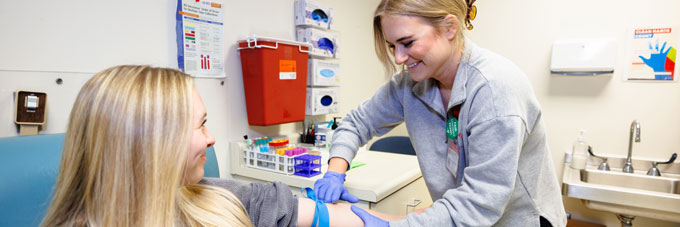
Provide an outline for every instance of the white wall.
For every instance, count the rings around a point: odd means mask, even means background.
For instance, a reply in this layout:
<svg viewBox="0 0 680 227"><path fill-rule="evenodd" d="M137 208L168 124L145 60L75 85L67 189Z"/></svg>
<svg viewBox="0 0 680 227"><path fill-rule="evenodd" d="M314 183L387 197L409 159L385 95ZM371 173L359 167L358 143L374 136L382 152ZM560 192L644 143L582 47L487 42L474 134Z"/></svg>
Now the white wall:
<svg viewBox="0 0 680 227"><path fill-rule="evenodd" d="M676 120L680 115L680 86L677 82L663 83L623 82L622 77L626 61L625 44L629 29L635 26L673 25L680 30L680 1L666 0L635 1L629 0L603 0L597 1L575 0L568 1L548 0L508 0L504 1L477 1L478 11L477 19L473 21L474 28L468 36L480 46L490 49L507 57L517 64L527 73L542 107L547 127L548 139L558 173L561 179L564 152L571 149L571 144L575 141L579 129L587 129L586 138L596 153L626 156L630 124L633 119L639 119L642 127L641 142L634 145L633 157L666 160L680 148L680 125ZM560 39L576 39L581 38L615 38L618 43L617 66L612 76L578 77L550 76L549 69L552 41ZM610 226L620 226L614 215L587 209L578 200L565 198L566 209L573 214L575 219L588 220ZM633 223L637 226L678 226L676 224L637 217Z"/></svg>
<svg viewBox="0 0 680 227"><path fill-rule="evenodd" d="M18 89L48 92L48 120L41 133L57 133L64 132L71 106L79 89L94 73L111 66L122 64L147 64L166 67L176 67L175 30L175 1L134 1L130 0L106 1L69 0L60 2L48 1L0 1L0 25L6 31L12 31L11 35L5 34L0 40L0 103L4 108L0 108L0 137L19 135L14 122L13 92ZM293 21L293 0L266 0L250 1L224 0L225 18L225 79L196 79L196 85L206 104L209 116L208 127L217 140L215 147L223 176L229 176L229 167L226 161L229 141L240 140L245 133L254 136L293 135L302 128L299 122L266 127L249 126L247 122L240 59L235 49L236 42L252 34L291 40L295 40L295 29ZM373 93L383 81L383 72L373 52L372 37L371 19L376 0L322 1L335 8L335 29L340 32L342 58L340 62L343 74L341 91L340 109L343 114ZM314 117L315 120L325 120L337 114L324 117ZM65 81L60 86L54 82L58 77Z"/></svg>
<svg viewBox="0 0 680 227"><path fill-rule="evenodd" d="M624 156L627 150L628 130L632 119L640 119L642 127L642 142L634 146L635 158L665 159L680 146L680 125L673 123L680 114L680 89L678 83L653 83L625 82L621 80L625 58L624 38L631 25L671 24L680 29L680 2L673 0L634 1L630 0L573 1L539 0L507 0L503 1L477 1L479 12L469 37L478 44L506 56L520 66L527 74L543 107L553 158L560 177L564 152L569 149L580 128L588 130L586 137L597 152ZM0 25L6 32L0 40L0 107L0 137L18 135L13 120L13 91L19 89L44 91L48 93L48 122L41 133L64 132L68 113L79 87L94 73L107 67L120 64L151 64L157 66L175 67L174 1L88 1L84 0L50 1L0 1ZM293 0L256 0L250 1L224 0L225 26L226 79L197 79L196 84L207 106L209 116L208 127L217 139L216 148L223 176L228 176L227 150L229 141L241 139L242 134L259 135L293 134L301 129L299 122L266 127L252 127L247 124L239 57L234 48L236 41L250 34L294 40ZM332 116L341 116L367 98L385 81L383 71L374 53L372 41L372 13L378 0L321 0L335 8L336 29L341 32L342 78L340 113ZM557 39L614 37L619 43L618 65L613 76L583 77L562 77L549 75L551 43ZM565 198L566 209L577 218L614 226L619 225L613 214L588 210L576 200ZM674 224L638 217L635 222L640 226L670 226ZM406 135L405 129L401 126L389 135ZM64 84L56 85L55 78L64 78Z"/></svg>

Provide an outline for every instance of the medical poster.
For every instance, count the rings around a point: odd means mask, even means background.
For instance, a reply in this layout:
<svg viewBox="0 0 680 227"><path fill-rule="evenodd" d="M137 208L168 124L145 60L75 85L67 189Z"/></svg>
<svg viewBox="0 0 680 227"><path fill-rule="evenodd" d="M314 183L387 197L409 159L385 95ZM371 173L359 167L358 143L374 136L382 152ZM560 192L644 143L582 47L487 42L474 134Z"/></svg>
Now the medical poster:
<svg viewBox="0 0 680 227"><path fill-rule="evenodd" d="M680 39L678 31L672 27L669 26L665 27L657 27L635 28L630 41L629 48L631 56L624 80L635 81L675 81L677 72L677 52Z"/></svg>
<svg viewBox="0 0 680 227"><path fill-rule="evenodd" d="M224 28L223 17L224 19L222 4L214 0L178 0L176 19L177 17L177 26L176 24L177 35L178 67L186 73L195 77L225 77L224 70Z"/></svg>

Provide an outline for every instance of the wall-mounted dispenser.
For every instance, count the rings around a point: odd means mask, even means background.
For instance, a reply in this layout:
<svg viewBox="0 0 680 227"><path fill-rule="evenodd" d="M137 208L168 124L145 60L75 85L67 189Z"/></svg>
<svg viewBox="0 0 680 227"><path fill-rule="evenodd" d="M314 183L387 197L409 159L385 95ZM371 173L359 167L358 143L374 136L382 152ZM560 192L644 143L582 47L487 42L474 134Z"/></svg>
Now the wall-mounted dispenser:
<svg viewBox="0 0 680 227"><path fill-rule="evenodd" d="M337 58L338 43L339 37L338 33L328 30L323 30L310 27L307 28L299 27L297 29L297 41L302 42L309 43L313 46L310 55L319 57L332 58Z"/></svg>
<svg viewBox="0 0 680 227"><path fill-rule="evenodd" d="M615 67L617 47L615 41L610 39L589 39L587 40L558 40L553 43L550 69L552 74L573 75L587 75L610 74L614 72Z"/></svg>
<svg viewBox="0 0 680 227"><path fill-rule="evenodd" d="M333 19L333 8L329 7L325 5L314 1L306 0L295 0L295 26L314 26L319 28L328 29L332 29Z"/></svg>
<svg viewBox="0 0 680 227"><path fill-rule="evenodd" d="M340 86L340 67L339 63L333 60L313 59L309 59L308 75L308 79L307 81L309 86Z"/></svg>
<svg viewBox="0 0 680 227"><path fill-rule="evenodd" d="M307 87L307 102L305 114L308 115L319 115L333 113L338 113L338 88L336 87L321 88L317 87Z"/></svg>
<svg viewBox="0 0 680 227"><path fill-rule="evenodd" d="M47 102L46 100L47 94L43 92L39 92L19 90L15 92L15 101L16 105L15 112L15 123L19 125L19 135L38 135L39 127L45 124L46 120L46 106Z"/></svg>

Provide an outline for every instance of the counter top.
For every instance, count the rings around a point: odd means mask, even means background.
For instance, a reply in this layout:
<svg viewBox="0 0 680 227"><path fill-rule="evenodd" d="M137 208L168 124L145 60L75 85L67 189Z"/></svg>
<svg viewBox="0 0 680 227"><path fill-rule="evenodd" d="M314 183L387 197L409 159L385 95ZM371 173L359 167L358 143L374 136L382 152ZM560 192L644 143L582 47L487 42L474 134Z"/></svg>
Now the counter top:
<svg viewBox="0 0 680 227"><path fill-rule="evenodd" d="M361 200L371 202L377 202L388 196L422 176L420 170L416 156L373 151L360 149L354 160L366 163L367 164L350 170L346 173L347 175L345 185L350 193L356 196ZM235 142L230 144L230 152L229 159L232 175L236 175L270 182L275 181L279 181L288 185L300 188L309 187L313 188L314 182L318 179L322 177L322 174L309 178L293 175L289 175L248 167L243 162L242 151L245 146L242 142ZM325 163L322 167L322 173L326 171L328 167Z"/></svg>

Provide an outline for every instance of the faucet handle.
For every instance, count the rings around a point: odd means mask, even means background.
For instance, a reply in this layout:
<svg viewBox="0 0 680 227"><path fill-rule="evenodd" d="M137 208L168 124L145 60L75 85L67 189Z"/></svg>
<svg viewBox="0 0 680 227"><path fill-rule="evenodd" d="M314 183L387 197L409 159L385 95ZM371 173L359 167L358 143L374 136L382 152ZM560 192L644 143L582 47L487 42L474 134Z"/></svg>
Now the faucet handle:
<svg viewBox="0 0 680 227"><path fill-rule="evenodd" d="M656 166L658 164L669 164L674 162L677 157L677 153L673 153L669 161L663 162L653 162L653 165Z"/></svg>
<svg viewBox="0 0 680 227"><path fill-rule="evenodd" d="M602 159L602 162L598 167L599 170L608 171L610 170L610 168L607 162L608 159L609 158L596 155L592 152L592 146L589 145L587 149L588 153L592 156L596 158Z"/></svg>
<svg viewBox="0 0 680 227"><path fill-rule="evenodd" d="M669 161L663 162L652 162L652 166L653 166L647 173L647 175L656 176L661 176L660 172L657 167L658 164L669 164L674 162L677 157L677 153L673 153Z"/></svg>
<svg viewBox="0 0 680 227"><path fill-rule="evenodd" d="M588 153L592 156L596 158L602 159L602 160L606 161L607 159L607 157L604 157L596 155L592 152L592 146L589 145L587 149Z"/></svg>

